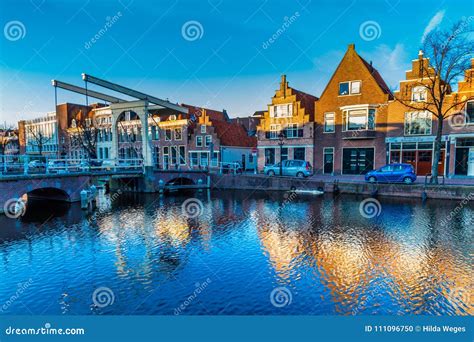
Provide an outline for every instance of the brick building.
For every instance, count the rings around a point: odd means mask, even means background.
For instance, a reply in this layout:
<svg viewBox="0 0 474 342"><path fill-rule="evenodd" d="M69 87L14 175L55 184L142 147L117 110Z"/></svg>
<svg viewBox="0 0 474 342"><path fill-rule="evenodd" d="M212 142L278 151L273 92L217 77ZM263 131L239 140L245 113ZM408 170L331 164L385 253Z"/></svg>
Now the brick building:
<svg viewBox="0 0 474 342"><path fill-rule="evenodd" d="M350 44L345 54L316 104L316 112L315 117L317 126L315 137L315 172L329 174L363 174L386 163L385 140L388 101L392 99L392 95L388 87L379 73L372 65L357 54L354 44Z"/></svg>
<svg viewBox="0 0 474 342"><path fill-rule="evenodd" d="M264 112L257 127L258 151L258 169L262 170L265 165L273 164L288 159L293 159L306 160L314 164L314 104L317 99L317 97L289 87L285 74L281 78L280 86L273 97L271 102L268 106L268 110Z"/></svg>

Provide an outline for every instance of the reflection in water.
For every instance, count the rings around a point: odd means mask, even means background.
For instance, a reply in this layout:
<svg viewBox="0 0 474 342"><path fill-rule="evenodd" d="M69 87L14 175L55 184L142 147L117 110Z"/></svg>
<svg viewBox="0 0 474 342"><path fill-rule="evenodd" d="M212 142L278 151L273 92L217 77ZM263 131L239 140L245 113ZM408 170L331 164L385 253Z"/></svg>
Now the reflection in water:
<svg viewBox="0 0 474 342"><path fill-rule="evenodd" d="M445 225L441 223L456 206L456 202L419 201L382 199L382 214L374 219L366 219L359 214L360 198L345 196L340 198L299 196L288 201L282 194L255 194L248 192L193 193L203 204L203 214L196 218L183 217L181 205L187 197L178 195L163 197L152 195L123 194L111 200L111 196L100 195L95 213L81 211L77 204L62 206L55 203L52 210L28 204L27 214L19 220L0 217L0 303L10 302L4 312L16 314L171 314L206 278L212 280L182 314L393 314L466 315L474 313L471 297L473 206L466 205ZM268 295L277 286L286 286L293 295L292 304L282 308L272 306ZM100 308L92 303L91 294L102 285L114 291L114 305ZM29 285L21 295L21 300L9 300L19 285L28 281Z"/></svg>

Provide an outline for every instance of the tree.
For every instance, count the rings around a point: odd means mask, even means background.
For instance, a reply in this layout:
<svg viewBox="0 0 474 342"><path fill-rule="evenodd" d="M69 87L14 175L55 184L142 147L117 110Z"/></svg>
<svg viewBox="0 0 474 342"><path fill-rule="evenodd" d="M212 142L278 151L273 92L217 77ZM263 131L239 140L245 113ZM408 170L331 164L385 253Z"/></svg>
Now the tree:
<svg viewBox="0 0 474 342"><path fill-rule="evenodd" d="M39 155L41 156L43 152L43 148L45 144L49 142L51 139L51 137L46 135L43 131L43 130L39 128L34 130L33 126L29 125L28 128L29 137L28 138L28 144L30 144L37 147Z"/></svg>
<svg viewBox="0 0 474 342"><path fill-rule="evenodd" d="M75 124L75 126L70 129L71 145L77 146L83 150L89 159L97 159L97 149L98 133L99 131L96 126L95 120L89 118L85 118Z"/></svg>
<svg viewBox="0 0 474 342"><path fill-rule="evenodd" d="M469 21L465 20L455 23L449 30L436 30L429 33L423 41L422 53L427 58L420 62L421 78L413 84L405 86L413 88L401 90L394 98L408 108L418 111L426 111L431 113L437 125L431 171L432 175L431 183L438 184L438 165L441 154L443 125L445 119L454 114L456 109L463 108L471 98L461 98L453 95L452 88L464 75L465 70L469 69L474 49L473 41L469 36ZM413 102L411 91L416 87L423 89L426 95L423 101Z"/></svg>

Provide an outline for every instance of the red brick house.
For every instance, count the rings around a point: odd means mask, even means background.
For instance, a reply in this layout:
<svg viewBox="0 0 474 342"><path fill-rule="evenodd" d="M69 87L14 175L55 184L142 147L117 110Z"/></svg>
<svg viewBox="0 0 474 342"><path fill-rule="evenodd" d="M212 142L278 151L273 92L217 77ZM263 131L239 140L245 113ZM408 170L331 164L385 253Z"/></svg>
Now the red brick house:
<svg viewBox="0 0 474 342"><path fill-rule="evenodd" d="M334 174L363 174L386 163L385 137L387 118L387 104L393 97L387 85L377 70L356 52L354 44L350 44L345 54L320 97L315 103L315 116L316 126L314 154L315 173Z"/></svg>

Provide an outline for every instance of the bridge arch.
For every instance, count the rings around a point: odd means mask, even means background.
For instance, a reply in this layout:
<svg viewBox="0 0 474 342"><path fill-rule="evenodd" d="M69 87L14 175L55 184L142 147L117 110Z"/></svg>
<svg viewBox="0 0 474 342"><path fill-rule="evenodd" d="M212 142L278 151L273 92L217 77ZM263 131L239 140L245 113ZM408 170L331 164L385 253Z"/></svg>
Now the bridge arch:
<svg viewBox="0 0 474 342"><path fill-rule="evenodd" d="M36 200L37 199L41 199L59 201L71 202L71 198L69 194L64 190L59 188L53 187L39 187L41 188L36 188L30 191L26 192L26 195L28 200L32 199Z"/></svg>

